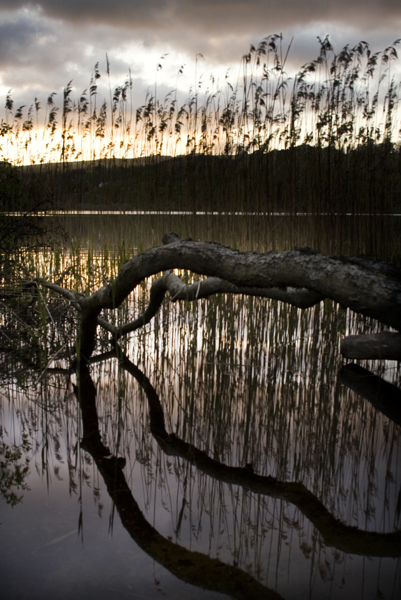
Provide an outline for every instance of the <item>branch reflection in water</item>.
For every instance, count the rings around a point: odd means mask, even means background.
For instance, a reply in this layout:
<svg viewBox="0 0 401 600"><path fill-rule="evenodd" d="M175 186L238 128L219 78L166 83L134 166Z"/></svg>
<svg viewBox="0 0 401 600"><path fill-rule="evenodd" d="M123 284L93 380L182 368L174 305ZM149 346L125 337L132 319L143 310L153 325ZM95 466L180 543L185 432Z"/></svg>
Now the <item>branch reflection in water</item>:
<svg viewBox="0 0 401 600"><path fill-rule="evenodd" d="M118 360L94 359L90 374L82 372L73 389L81 400L84 454L80 472L73 452L81 416L74 409L66 359L48 360L48 378L41 369L38 378L30 371L31 383L38 385L30 403L21 398L19 421L32 440L42 432L46 439L43 467L45 472L61 460L60 429L65 428L71 486L80 486L79 477L91 478L86 452L90 452L127 529L151 556L183 579L240 598L242 586L252 586L252 597L287 597L288 581L297 586L299 564L310 573L299 579L303 595L309 578L310 593L323 593L315 574L328 583L341 572L346 581L356 576L348 571L347 554L392 557L401 556L397 496L399 490L400 428L336 382L339 361L338 342L339 331L358 332L362 325L330 302L303 312L284 308L280 303L222 296L193 306L165 306L152 324L122 343L129 360L121 353ZM130 474L139 461L142 470L144 498L141 512L135 499L141 490L130 488ZM399 577L399 566L394 564L389 570L393 579ZM217 580L213 569L226 569L226 576ZM97 381L97 412L93 411L95 390L92 381ZM342 598L352 596L345 580ZM376 326L365 319L364 330L374 330ZM159 515L169 512L171 526ZM135 301L141 304L140 291Z"/></svg>
<svg viewBox="0 0 401 600"><path fill-rule="evenodd" d="M80 446L92 456L102 476L123 524L131 536L142 549L163 566L185 582L207 589L221 592L238 599L255 598L278 600L283 597L268 589L248 574L235 566L227 565L217 559L212 559L202 553L190 551L162 536L144 517L127 484L123 471L125 460L111 455L109 449L103 444L99 430L99 422L96 407L96 391L87 367L81 364L78 378L79 382L76 393L80 405L83 425L83 438ZM142 384L147 385L150 402L151 428L153 435L158 436L163 418L160 403L155 406L156 395L151 392L148 381L142 377ZM136 367L125 358L123 365L131 369ZM142 373L136 369L135 374L140 378Z"/></svg>

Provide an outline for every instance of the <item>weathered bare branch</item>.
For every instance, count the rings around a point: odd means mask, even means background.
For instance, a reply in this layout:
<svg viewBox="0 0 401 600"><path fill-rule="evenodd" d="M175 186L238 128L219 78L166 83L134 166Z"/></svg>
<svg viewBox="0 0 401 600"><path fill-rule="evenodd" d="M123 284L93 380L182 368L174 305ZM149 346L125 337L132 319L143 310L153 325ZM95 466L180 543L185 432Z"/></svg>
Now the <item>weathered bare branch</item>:
<svg viewBox="0 0 401 600"><path fill-rule="evenodd" d="M118 339L125 335L142 327L151 321L158 311L168 290L166 283L166 277L169 273L166 274L154 281L151 288L149 304L145 312L136 319L119 327L114 326L104 319L100 317L97 318L97 323L112 334L115 339Z"/></svg>
<svg viewBox="0 0 401 600"><path fill-rule="evenodd" d="M228 293L262 297L279 300L289 303L299 308L307 308L316 304L323 299L320 295L305 289L285 288L262 288L240 287L220 279L212 277L193 284L185 284L182 279L171 271L167 271L159 278L154 281L151 288L149 305L144 313L134 321L127 323L120 327L116 327L100 317L97 320L98 324L111 333L117 339L146 325L157 313L167 292L169 292L173 302L181 300L194 301L221 293Z"/></svg>
<svg viewBox="0 0 401 600"><path fill-rule="evenodd" d="M77 310L81 309L79 301L81 295L61 286L56 283L52 283L42 278L35 278L35 283L39 284L53 291L67 299Z"/></svg>
<svg viewBox="0 0 401 600"><path fill-rule="evenodd" d="M84 312L95 312L105 308L116 308L138 284L146 278L159 272L175 268L188 269L196 273L217 277L237 286L255 288L287 287L304 288L318 293L358 312L378 319L401 330L401 284L384 276L372 274L372 271L337 258L331 258L323 255L296 250L279 253L260 254L252 252L241 252L210 242L181 241L150 249L129 260L124 264L115 280L87 297L78 300Z"/></svg>
<svg viewBox="0 0 401 600"><path fill-rule="evenodd" d="M329 298L357 312L380 320L384 323L401 330L401 282L381 274L376 274L373 270L341 258L332 258L306 250L296 250L279 253L260 254L252 252L240 252L213 242L179 241L177 235L169 234L171 238L165 237L166 245L148 250L129 260L124 264L115 280L88 296L77 300L82 310L81 330L82 354L88 358L94 349L97 318L103 308L115 309L145 278L160 272L176 268L185 269L223 281L221 289L232 286L236 289L259 291L264 289L267 296L272 288L282 288L287 294L289 287L293 302L298 293L301 299L306 289L316 294L315 298ZM157 291L159 300L165 292L163 281ZM216 279L203 285L218 288ZM174 289L177 281L170 277ZM154 308L150 306L149 317Z"/></svg>
<svg viewBox="0 0 401 600"><path fill-rule="evenodd" d="M341 352L344 357L352 359L383 359L401 361L401 333L390 332L386 331L380 333L368 335L356 335L348 336L341 341Z"/></svg>
<svg viewBox="0 0 401 600"><path fill-rule="evenodd" d="M299 308L308 308L318 303L324 299L320 294L303 288L285 287L272 287L268 288L239 286L216 277L211 277L199 282L191 284L185 284L178 276L170 272L166 278L166 284L171 296L172 301L183 300L196 300L209 297L216 294L235 294L262 297L282 301L293 305Z"/></svg>
<svg viewBox="0 0 401 600"><path fill-rule="evenodd" d="M383 267L381 262L376 269L372 261L338 257L328 257L314 252L309 249L300 249L279 253L260 254L252 252L240 252L213 242L181 241L176 234L170 233L163 237L164 245L144 252L127 261L121 269L115 280L87 296L82 296L53 283L40 279L36 281L68 299L81 313L80 345L82 357L90 358L95 346L96 329L99 324L118 338L147 324L158 311L167 291L173 300L197 300L218 293L233 293L277 299L304 308L312 306L325 298L329 298L357 312L377 319L401 331L401 280L394 276L399 271ZM99 316L102 309L114 309L146 278L161 272L165 273L152 284L150 301L145 313L132 322L116 327ZM209 277L197 283L187 285L170 270L175 268L188 270Z"/></svg>

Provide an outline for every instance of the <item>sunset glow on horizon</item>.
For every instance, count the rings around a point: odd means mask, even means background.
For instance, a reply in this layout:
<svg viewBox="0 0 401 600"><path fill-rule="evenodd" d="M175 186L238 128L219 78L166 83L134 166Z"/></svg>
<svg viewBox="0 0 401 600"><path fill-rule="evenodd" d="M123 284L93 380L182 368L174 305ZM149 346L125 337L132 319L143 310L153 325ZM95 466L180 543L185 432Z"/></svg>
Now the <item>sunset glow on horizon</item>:
<svg viewBox="0 0 401 600"><path fill-rule="evenodd" d="M104 158L132 158L157 154L173 155L199 151L214 154L233 153L239 149L282 148L294 143L314 143L325 128L321 107L312 98L320 93L327 108L336 78L341 78L344 95L337 109L343 112L334 127L341 127L342 147L351 149L362 135L381 143L390 131L393 143L399 143L398 93L400 81L400 65L397 59L397 44L401 29L401 5L390 1L384 7L378 1L348 3L342 0L333 6L323 3L317 9L313 3L282 2L279 7L262 0L252 0L245 6L239 1L202 2L159 0L129 2L120 0L112 5L101 2L65 3L46 0L34 5L23 0L3 0L0 5L0 91L4 108L1 117L0 157L16 164L89 160ZM296 97L302 114L296 126L291 122L291 108ZM335 67L337 58L346 52L351 57ZM315 67L299 79L304 66L313 63ZM264 53L259 51L262 40L267 40ZM332 46L322 54L325 40ZM393 97L389 105L388 95L391 84ZM391 125L386 112L391 104ZM351 116L346 103L353 103ZM376 100L378 81L383 78ZM345 141L344 128L349 130Z"/></svg>

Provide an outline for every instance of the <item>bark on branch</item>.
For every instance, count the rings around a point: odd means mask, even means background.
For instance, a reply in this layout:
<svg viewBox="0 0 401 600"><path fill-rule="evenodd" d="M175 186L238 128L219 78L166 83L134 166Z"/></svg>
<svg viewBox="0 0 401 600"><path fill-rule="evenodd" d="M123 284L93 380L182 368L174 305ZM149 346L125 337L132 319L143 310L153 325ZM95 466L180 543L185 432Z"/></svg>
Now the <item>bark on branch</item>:
<svg viewBox="0 0 401 600"><path fill-rule="evenodd" d="M115 339L119 338L146 325L157 313L167 292L171 295L171 301L175 302L180 300L195 301L217 294L228 293L242 295L255 296L278 300L291 304L299 308L308 308L323 300L320 295L305 289L285 288L265 288L239 287L218 278L211 277L193 284L186 284L174 272L168 271L154 281L151 288L149 305L144 313L136 319L119 327L114 326L99 316L97 320L98 324L112 333Z"/></svg>
<svg viewBox="0 0 401 600"><path fill-rule="evenodd" d="M167 234L163 240L165 245L150 249L128 260L121 269L115 280L86 297L69 297L70 301L81 310L81 355L89 359L94 349L96 330L101 309L116 309L130 293L147 277L174 269L185 269L210 278L202 282L187 286L172 273L167 273L154 284L148 310L135 321L117 329L101 319L99 323L118 337L147 323L156 314L167 290L171 295L173 300L184 299L194 300L217 293L233 293L253 295L283 300L301 308L309 307L326 297L364 315L375 318L401 331L401 279L394 276L394 270L383 269L380 262L375 269L371 261L321 255L308 249L299 249L278 253L240 252L213 242L181 241L176 234Z"/></svg>
<svg viewBox="0 0 401 600"><path fill-rule="evenodd" d="M377 334L365 335L354 335L346 337L341 343L341 353L345 358L354 359L381 359L401 361L401 334L392 332L382 332Z"/></svg>
<svg viewBox="0 0 401 600"><path fill-rule="evenodd" d="M329 298L362 314L376 318L389 325L401 330L401 283L385 276L375 274L370 270L339 258L332 258L320 254L296 250L279 253L260 254L252 252L240 252L213 242L177 241L166 245L150 249L131 259L125 263L114 281L79 301L84 312L93 313L105 308L113 309L119 306L138 284L146 278L160 272L176 268L187 269L199 274L216 277L239 287L261 288L284 287L305 288L315 292L323 298Z"/></svg>
<svg viewBox="0 0 401 600"><path fill-rule="evenodd" d="M169 273L166 277L166 284L167 288L170 293L172 301L181 300L196 300L220 293L225 294L229 293L252 296L256 296L279 300L293 305L299 308L309 308L324 299L320 294L303 288L285 287L271 287L265 288L261 287L239 286L216 277L211 277L197 283L186 285L175 273Z"/></svg>

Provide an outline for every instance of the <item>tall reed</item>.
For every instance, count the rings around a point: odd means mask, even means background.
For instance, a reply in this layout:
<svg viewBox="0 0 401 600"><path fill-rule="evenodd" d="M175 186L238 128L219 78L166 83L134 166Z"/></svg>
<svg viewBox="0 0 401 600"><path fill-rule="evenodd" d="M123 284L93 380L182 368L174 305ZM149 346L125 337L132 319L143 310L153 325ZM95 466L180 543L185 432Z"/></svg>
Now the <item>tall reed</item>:
<svg viewBox="0 0 401 600"><path fill-rule="evenodd" d="M143 104L135 109L132 105L132 73L113 92L110 86L110 61L106 55L106 74L109 90L109 102L98 99L98 86L101 75L98 62L90 78L89 87L73 99L71 81L64 89L61 109L55 105L55 92L49 95L42 124L39 120L40 103L36 100L26 111L24 106L15 108L9 92L5 105L5 117L1 123L2 142L0 148L2 155L16 164L72 161L107 158L131 158L194 153L220 155L233 155L293 147L304 144L347 151L371 144L398 144L400 132L399 84L394 75L393 63L397 58L397 40L382 51L373 53L365 41L351 48L347 45L339 53L335 52L328 38L320 39L318 57L303 66L291 77L286 70L288 54L283 52L281 35L274 34L265 38L242 57L237 81L232 82L226 77L223 85L218 86L212 75L207 86L198 74L200 54L196 58L195 85L184 103L178 107L176 88L163 99L157 96L157 73L163 65L157 65L154 92L148 91Z"/></svg>

